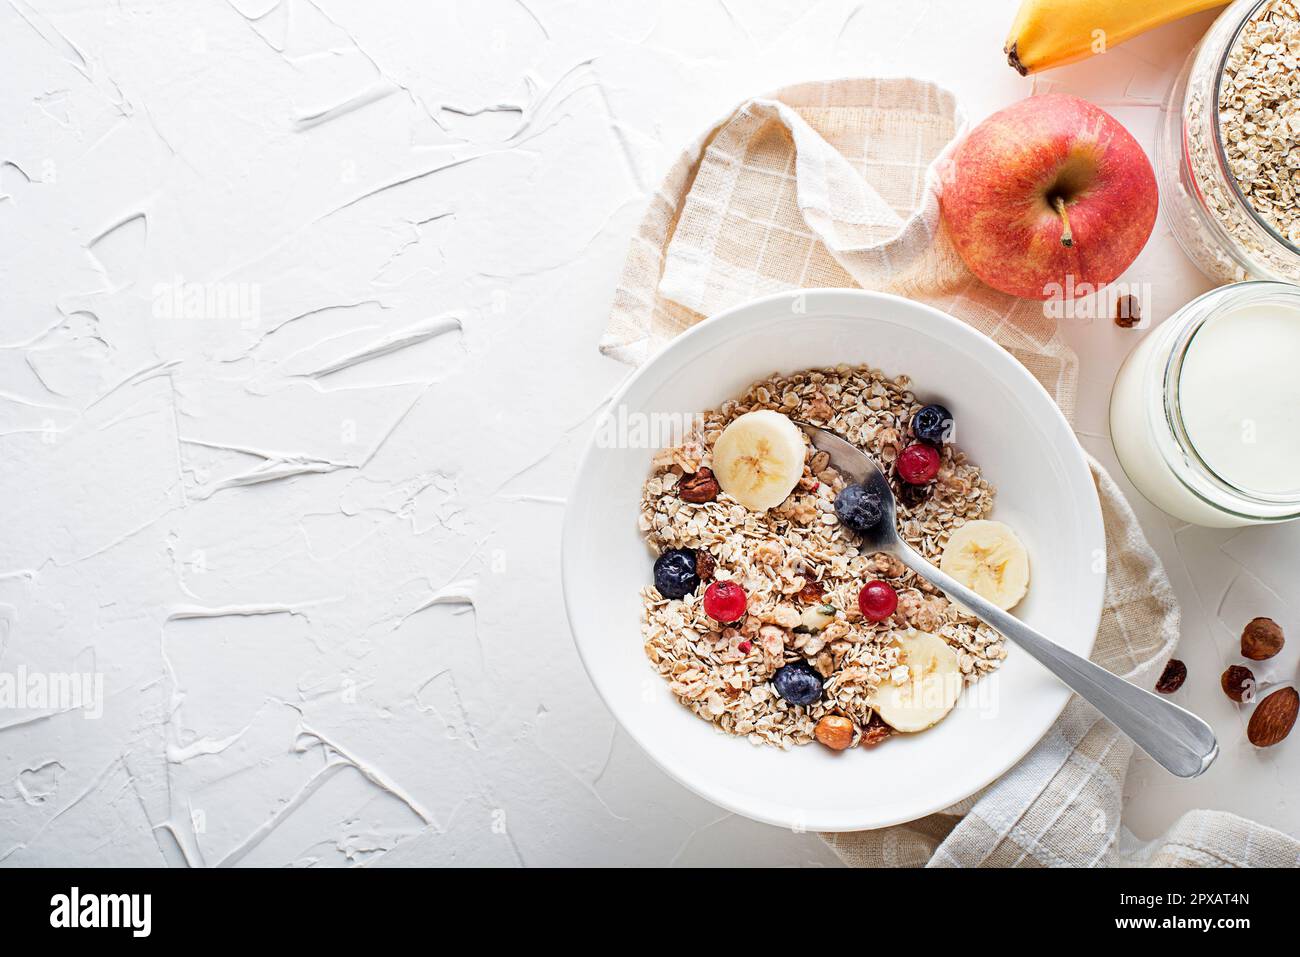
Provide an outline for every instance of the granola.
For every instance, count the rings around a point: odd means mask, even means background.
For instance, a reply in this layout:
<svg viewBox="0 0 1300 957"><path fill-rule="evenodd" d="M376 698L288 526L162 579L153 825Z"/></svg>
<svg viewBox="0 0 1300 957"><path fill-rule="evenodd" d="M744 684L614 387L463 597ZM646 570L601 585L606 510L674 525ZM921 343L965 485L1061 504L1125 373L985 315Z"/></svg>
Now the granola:
<svg viewBox="0 0 1300 957"><path fill-rule="evenodd" d="M873 712L873 693L884 682L907 680L895 638L909 627L939 635L957 654L966 684L995 669L1006 654L1001 636L968 615L892 556L859 554L857 535L839 522L833 504L845 481L806 440L803 476L787 499L768 511L750 511L722 491L701 502L699 474L713 465L712 450L724 428L746 412L770 409L832 429L889 467L907 441L908 424L921 407L906 376L891 378L871 368L845 366L771 376L706 414L681 445L658 453L642 491L639 526L655 556L673 549L690 549L709 558L709 573L717 581L738 583L749 596L743 619L726 625L707 615L699 593L667 600L653 586L643 589L645 653L679 701L723 732L784 748L814 741L818 724L830 715L848 719L852 726L851 746L876 743L889 735ZM921 492L892 475L901 537L936 564L951 533L969 522L989 516L996 492L958 449L944 443L937 477ZM775 692L770 680L780 667L804 661L824 678L823 696L811 705L793 705ZM858 608L858 593L866 580L885 579L899 592L897 612L880 623L867 620ZM843 745L844 728L838 721L822 725L822 738Z"/></svg>

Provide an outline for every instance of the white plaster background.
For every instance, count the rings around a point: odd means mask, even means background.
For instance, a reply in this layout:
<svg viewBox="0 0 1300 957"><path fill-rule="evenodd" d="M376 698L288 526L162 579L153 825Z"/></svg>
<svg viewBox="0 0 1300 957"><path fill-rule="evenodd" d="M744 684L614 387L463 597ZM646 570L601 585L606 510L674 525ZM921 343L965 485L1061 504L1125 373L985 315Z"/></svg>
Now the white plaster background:
<svg viewBox="0 0 1300 957"><path fill-rule="evenodd" d="M664 778L617 729L587 682L568 635L557 580L558 531L572 472L596 411L626 371L594 351L627 242L651 188L684 143L741 98L796 80L847 74L922 74L957 89L975 119L1033 90L998 54L1017 0L852 3L845 0L464 0L453 2L330 0L6 0L0 21L0 668L104 673L105 715L0 710L0 862L11 865L835 863L818 841L726 815ZM1202 780L1177 783L1141 760L1131 776L1125 824L1145 839L1189 807L1224 807L1296 834L1299 745L1258 753L1243 744L1244 719L1216 690L1241 620L1270 613L1300 637L1300 530L1181 531L1140 500L1135 502L1184 602L1189 683L1178 697L1216 724L1225 754ZM1116 112L1149 148L1163 90L1210 17L1203 14L1037 82L1086 95ZM1101 321L1069 328L1083 363L1079 426L1088 448L1113 463L1103 412L1115 366L1139 335ZM153 294L179 277L257 295L258 320L158 318ZM1205 287L1162 225L1126 279L1151 283L1157 320Z"/></svg>

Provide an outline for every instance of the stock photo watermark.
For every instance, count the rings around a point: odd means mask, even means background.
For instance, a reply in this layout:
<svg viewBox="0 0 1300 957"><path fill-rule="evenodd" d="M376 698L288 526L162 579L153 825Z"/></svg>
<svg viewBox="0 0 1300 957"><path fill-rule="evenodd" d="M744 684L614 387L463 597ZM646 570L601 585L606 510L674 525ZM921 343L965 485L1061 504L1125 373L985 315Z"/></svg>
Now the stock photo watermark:
<svg viewBox="0 0 1300 957"><path fill-rule="evenodd" d="M153 317L162 320L192 320L237 321L245 328L257 326L261 316L261 284L246 282L197 282L185 280L183 276L177 275L172 280L155 284L151 291Z"/></svg>
<svg viewBox="0 0 1300 957"><path fill-rule="evenodd" d="M1067 275L1064 283L1047 283L1043 289L1045 297L1043 305L1045 317L1058 321L1072 321L1089 322L1099 319L1113 319L1116 324L1125 328L1147 328L1150 324L1152 288L1150 283L1131 283L1119 282L1102 285L1079 281L1072 275Z"/></svg>
<svg viewBox="0 0 1300 957"><path fill-rule="evenodd" d="M11 672L0 672L0 709L43 711L55 713L82 710L85 719L99 719L103 713L103 674L87 672L51 672L29 671L23 664Z"/></svg>
<svg viewBox="0 0 1300 957"><path fill-rule="evenodd" d="M671 448L681 444L685 437L703 426L705 416L698 412L632 412L622 405L600 420L595 437L596 446L603 449L658 449Z"/></svg>
<svg viewBox="0 0 1300 957"><path fill-rule="evenodd" d="M80 928L115 928L130 929L133 937L148 937L151 932L151 895L147 893L114 894L106 893L84 893L76 886L72 886L68 894L55 894L50 901L51 911L49 921L51 928L73 929Z"/></svg>

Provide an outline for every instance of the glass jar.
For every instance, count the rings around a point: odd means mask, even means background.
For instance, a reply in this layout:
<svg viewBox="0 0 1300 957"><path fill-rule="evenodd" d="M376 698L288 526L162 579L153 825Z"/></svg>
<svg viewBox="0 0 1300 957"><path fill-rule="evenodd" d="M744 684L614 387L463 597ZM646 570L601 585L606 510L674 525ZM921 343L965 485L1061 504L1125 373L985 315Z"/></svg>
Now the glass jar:
<svg viewBox="0 0 1300 957"><path fill-rule="evenodd" d="M1111 399L1110 428L1116 452L1128 478L1147 499L1169 514L1200 526L1227 527L1300 519L1300 427L1293 412L1300 404L1300 286L1274 281L1251 281L1218 288L1198 297L1147 335L1126 359L1117 376Z"/></svg>
<svg viewBox="0 0 1300 957"><path fill-rule="evenodd" d="M1157 137L1157 165L1162 207L1173 232L1185 252L1207 277L1217 282L1234 282L1252 278L1300 281L1300 248L1285 238L1260 216L1241 191L1226 159L1219 119L1219 95L1228 59L1246 25L1271 0L1236 0L1221 14L1189 56L1166 100Z"/></svg>

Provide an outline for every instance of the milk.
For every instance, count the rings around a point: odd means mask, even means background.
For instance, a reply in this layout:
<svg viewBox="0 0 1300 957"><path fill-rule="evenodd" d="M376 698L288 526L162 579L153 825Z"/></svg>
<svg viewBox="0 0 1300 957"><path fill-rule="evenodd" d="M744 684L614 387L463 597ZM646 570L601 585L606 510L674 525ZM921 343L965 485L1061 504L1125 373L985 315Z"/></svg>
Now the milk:
<svg viewBox="0 0 1300 957"><path fill-rule="evenodd" d="M1300 311L1276 305L1247 305L1212 318L1197 331L1186 351L1179 380L1179 402L1188 439L1207 466L1223 480L1240 489L1270 495L1291 495L1300 492Z"/></svg>
<svg viewBox="0 0 1300 957"><path fill-rule="evenodd" d="M1148 500L1172 516L1203 526L1227 527L1300 518L1300 287L1285 283L1251 281L1214 290L1193 301L1146 336L1121 367L1112 393L1110 415L1112 440L1126 476Z"/></svg>

